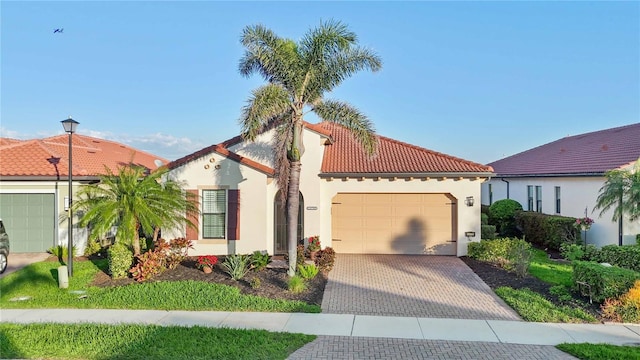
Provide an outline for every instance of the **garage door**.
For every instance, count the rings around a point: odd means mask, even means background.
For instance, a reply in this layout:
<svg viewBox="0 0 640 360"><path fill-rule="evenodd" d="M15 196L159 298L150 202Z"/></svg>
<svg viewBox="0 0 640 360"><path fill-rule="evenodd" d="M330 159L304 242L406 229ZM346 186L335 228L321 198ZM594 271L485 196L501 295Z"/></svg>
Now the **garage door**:
<svg viewBox="0 0 640 360"><path fill-rule="evenodd" d="M11 252L43 252L53 246L55 229L54 194L0 194L0 215L10 238L11 248Z"/></svg>
<svg viewBox="0 0 640 360"><path fill-rule="evenodd" d="M332 199L332 244L337 253L402 254L419 254L456 255L456 200L450 194L402 194L380 193L339 193Z"/></svg>

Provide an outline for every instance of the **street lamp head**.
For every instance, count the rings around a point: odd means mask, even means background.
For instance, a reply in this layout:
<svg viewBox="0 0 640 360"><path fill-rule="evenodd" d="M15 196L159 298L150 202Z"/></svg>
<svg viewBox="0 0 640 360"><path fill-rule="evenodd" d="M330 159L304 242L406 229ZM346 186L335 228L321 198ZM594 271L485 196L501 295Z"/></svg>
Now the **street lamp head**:
<svg viewBox="0 0 640 360"><path fill-rule="evenodd" d="M70 116L68 119L61 121L62 124L66 133L70 133L71 134L75 133L77 126L79 123L71 118Z"/></svg>

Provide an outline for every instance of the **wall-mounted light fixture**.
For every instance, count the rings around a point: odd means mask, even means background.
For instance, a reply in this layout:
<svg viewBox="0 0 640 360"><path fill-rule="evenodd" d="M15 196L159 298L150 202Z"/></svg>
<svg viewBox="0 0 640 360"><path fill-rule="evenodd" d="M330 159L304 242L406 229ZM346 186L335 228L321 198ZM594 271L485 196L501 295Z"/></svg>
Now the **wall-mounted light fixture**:
<svg viewBox="0 0 640 360"><path fill-rule="evenodd" d="M466 233L465 231L465 236L468 238L475 237L476 233L472 231L467 231Z"/></svg>
<svg viewBox="0 0 640 360"><path fill-rule="evenodd" d="M474 197L472 196L467 196L465 200L465 204L470 207L472 207L474 204Z"/></svg>

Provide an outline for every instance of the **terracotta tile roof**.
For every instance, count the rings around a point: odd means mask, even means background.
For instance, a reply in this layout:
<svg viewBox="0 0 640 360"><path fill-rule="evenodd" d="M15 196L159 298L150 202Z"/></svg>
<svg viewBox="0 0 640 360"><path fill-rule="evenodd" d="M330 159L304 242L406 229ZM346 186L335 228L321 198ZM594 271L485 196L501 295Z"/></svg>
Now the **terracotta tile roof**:
<svg viewBox="0 0 640 360"><path fill-rule="evenodd" d="M242 156L234 152L230 151L227 147L240 143L242 139L239 135L233 138L218 144L212 145L173 161L168 164L169 169L174 169L184 165L190 162L215 152L230 159L273 177L276 171L272 168L250 159Z"/></svg>
<svg viewBox="0 0 640 360"><path fill-rule="evenodd" d="M43 139L38 139L19 141L2 141L0 147L0 176L7 177L68 177L68 135L64 134ZM73 176L84 177L95 177L105 174L105 165L115 172L119 166L128 163L140 165L152 170L158 168L154 161L159 160L164 164L168 164L168 160L133 148L120 143L78 134L73 134Z"/></svg>
<svg viewBox="0 0 640 360"><path fill-rule="evenodd" d="M9 138L0 138L0 147L17 143L22 142L25 140L21 140Z"/></svg>
<svg viewBox="0 0 640 360"><path fill-rule="evenodd" d="M511 156L488 164L495 169L496 174L505 176L532 175L587 174L601 174L609 170L618 168L629 164L637 160L640 156L640 123L567 137L552 142Z"/></svg>
<svg viewBox="0 0 640 360"><path fill-rule="evenodd" d="M372 157L368 157L360 145L344 127L328 122L317 124L330 134L334 143L325 147L321 172L331 174L416 174L439 173L492 173L491 167L472 162L430 150L378 135L379 144L377 154Z"/></svg>

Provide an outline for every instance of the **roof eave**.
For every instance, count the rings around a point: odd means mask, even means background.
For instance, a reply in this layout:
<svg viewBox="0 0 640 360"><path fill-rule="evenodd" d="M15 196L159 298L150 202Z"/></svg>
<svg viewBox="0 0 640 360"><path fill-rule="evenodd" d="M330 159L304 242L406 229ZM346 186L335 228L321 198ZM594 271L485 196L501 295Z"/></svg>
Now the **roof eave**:
<svg viewBox="0 0 640 360"><path fill-rule="evenodd" d="M324 172L319 174L319 178L395 178L470 178L487 178L494 177L496 174L489 172L427 172L405 173L372 173L342 172Z"/></svg>
<svg viewBox="0 0 640 360"><path fill-rule="evenodd" d="M68 181L68 176L54 176L46 175L42 176L32 175L14 175L6 176L2 175L4 176L0 176L0 182L3 181ZM101 178L97 176L82 176L74 175L72 179L74 181L86 181L90 182L95 181L100 181Z"/></svg>
<svg viewBox="0 0 640 360"><path fill-rule="evenodd" d="M516 178L539 177L601 177L605 175L605 172L589 172L585 173L560 173L538 174L504 174L496 173L495 177L502 178Z"/></svg>

